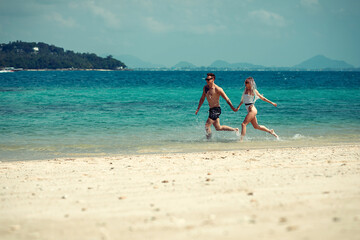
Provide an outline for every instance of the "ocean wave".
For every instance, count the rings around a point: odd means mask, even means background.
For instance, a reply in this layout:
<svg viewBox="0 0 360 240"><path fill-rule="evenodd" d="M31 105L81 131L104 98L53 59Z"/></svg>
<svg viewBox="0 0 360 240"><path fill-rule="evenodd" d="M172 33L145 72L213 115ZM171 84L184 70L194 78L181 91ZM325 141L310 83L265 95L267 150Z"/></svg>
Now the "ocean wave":
<svg viewBox="0 0 360 240"><path fill-rule="evenodd" d="M303 139L307 138L303 135L299 134L296 134L291 138L295 140Z"/></svg>

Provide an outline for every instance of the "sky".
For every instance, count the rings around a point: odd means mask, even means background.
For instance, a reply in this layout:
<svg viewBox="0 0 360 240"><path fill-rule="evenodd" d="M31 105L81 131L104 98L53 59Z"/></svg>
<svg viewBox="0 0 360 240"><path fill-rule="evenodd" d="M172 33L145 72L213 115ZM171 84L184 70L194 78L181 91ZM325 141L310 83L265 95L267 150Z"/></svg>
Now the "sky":
<svg viewBox="0 0 360 240"><path fill-rule="evenodd" d="M7 43L11 41L43 42L77 52L94 53L102 56L113 55L111 56L131 55L152 63L172 66L181 61L187 61L198 66L207 66L216 60L222 60L232 63L244 62L266 66L285 67L296 65L316 55L322 54L329 58L348 62L356 67L360 67L360 0L354 0L97 0L0 0L0 43Z"/></svg>

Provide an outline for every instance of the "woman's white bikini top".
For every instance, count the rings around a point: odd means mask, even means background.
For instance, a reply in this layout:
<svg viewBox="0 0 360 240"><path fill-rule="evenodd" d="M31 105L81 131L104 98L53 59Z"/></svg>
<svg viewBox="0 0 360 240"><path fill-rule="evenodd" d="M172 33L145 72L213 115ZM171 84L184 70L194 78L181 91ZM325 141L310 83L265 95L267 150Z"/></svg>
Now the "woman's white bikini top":
<svg viewBox="0 0 360 240"><path fill-rule="evenodd" d="M255 96L247 94L244 94L243 99L244 104L247 105L254 104L255 102Z"/></svg>

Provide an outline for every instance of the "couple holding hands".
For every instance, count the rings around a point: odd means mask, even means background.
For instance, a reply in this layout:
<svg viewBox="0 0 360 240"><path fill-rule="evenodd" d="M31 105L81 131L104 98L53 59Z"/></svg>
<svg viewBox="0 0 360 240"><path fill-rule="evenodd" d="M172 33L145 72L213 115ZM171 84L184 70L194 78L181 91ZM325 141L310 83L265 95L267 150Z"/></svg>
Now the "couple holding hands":
<svg viewBox="0 0 360 240"><path fill-rule="evenodd" d="M219 117L221 113L220 102L219 103L220 96L224 98L234 112L237 112L242 104L245 104L248 113L245 118L242 124L241 137L241 142L246 134L246 127L250 122L255 129L267 132L278 138L277 134L275 133L273 129L270 130L264 126L258 124L256 116L257 114L257 110L255 107L255 100L260 99L271 104L277 108L277 104L272 102L263 96L257 91L255 82L252 77L248 77L245 81L245 89L242 95L241 101L237 108L234 107L222 88L218 86L214 83L215 79L215 74L211 73L208 73L206 79L207 85L204 86L202 95L200 99L198 107L195 113L196 115L204 102L206 97L209 104L209 116L205 124L206 133L207 139L211 138L211 125L213 125L217 131L234 131L238 132L240 130L238 128L234 128L224 125L220 125L220 121Z"/></svg>

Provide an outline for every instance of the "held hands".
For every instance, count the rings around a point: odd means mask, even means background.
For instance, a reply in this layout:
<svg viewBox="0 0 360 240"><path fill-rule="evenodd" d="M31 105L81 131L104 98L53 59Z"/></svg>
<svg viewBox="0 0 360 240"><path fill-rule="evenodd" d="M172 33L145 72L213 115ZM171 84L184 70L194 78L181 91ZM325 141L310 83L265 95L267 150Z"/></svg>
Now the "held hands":
<svg viewBox="0 0 360 240"><path fill-rule="evenodd" d="M237 108L233 107L232 109L235 113L236 112L240 109L240 104Z"/></svg>
<svg viewBox="0 0 360 240"><path fill-rule="evenodd" d="M235 112L239 110L241 105L242 105L242 102L241 102L236 109L236 111Z"/></svg>

